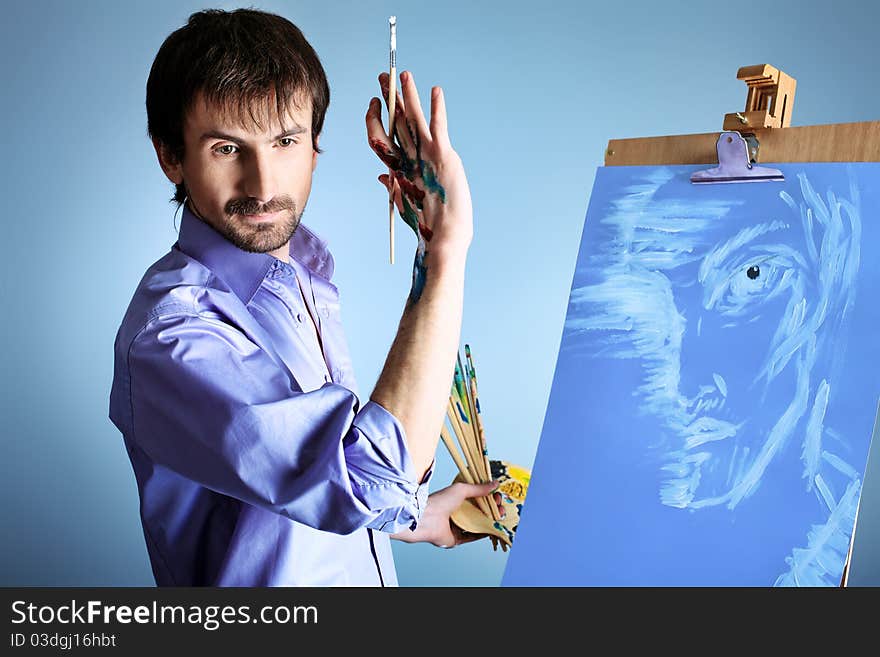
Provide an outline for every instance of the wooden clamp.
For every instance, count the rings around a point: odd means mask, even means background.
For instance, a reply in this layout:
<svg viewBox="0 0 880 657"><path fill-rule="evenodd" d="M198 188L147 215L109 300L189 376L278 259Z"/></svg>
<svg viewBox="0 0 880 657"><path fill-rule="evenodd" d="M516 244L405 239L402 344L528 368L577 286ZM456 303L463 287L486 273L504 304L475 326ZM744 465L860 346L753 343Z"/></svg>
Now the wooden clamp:
<svg viewBox="0 0 880 657"><path fill-rule="evenodd" d="M744 112L738 112L724 115L723 130L733 130L743 132L773 128L786 128L790 126L796 84L796 80L772 66L764 64L743 67L738 70L737 78L745 81L748 86L748 93Z"/></svg>

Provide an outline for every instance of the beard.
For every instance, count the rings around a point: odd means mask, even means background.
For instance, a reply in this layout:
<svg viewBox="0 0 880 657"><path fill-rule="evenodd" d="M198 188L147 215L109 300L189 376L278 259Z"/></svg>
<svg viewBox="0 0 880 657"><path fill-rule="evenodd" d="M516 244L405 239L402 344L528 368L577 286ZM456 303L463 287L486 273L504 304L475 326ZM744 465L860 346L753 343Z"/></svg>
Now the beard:
<svg viewBox="0 0 880 657"><path fill-rule="evenodd" d="M280 196L263 205L250 199L231 201L224 207L224 214L217 223L211 222L212 226L228 240L241 250L254 253L265 253L277 250L289 242L299 225L303 210L299 209L293 199L288 196ZM244 218L246 214L263 214L280 212L280 214L270 221L255 222Z"/></svg>

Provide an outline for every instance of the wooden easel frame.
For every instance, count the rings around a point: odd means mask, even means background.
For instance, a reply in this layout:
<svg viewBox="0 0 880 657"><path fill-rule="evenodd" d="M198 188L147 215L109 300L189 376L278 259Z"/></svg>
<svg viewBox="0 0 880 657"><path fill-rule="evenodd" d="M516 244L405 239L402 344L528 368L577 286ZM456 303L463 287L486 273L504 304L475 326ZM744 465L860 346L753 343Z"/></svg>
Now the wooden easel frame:
<svg viewBox="0 0 880 657"><path fill-rule="evenodd" d="M753 130L759 144L759 163L810 162L880 162L880 121L864 122ZM610 140L605 153L605 166L713 164L717 163L716 143L720 132L701 134Z"/></svg>

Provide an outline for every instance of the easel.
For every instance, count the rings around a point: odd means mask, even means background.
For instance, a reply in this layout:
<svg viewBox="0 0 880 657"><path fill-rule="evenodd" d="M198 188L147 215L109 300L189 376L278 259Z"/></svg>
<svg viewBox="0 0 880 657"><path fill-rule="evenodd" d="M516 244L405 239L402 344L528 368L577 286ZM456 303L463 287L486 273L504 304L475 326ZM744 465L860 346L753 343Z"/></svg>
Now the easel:
<svg viewBox="0 0 880 657"><path fill-rule="evenodd" d="M737 77L746 81L749 89L744 112L724 115L723 130L736 130L745 135L754 134L759 146L760 161L777 163L794 162L880 162L880 121L821 125L789 128L793 106L795 81L770 65L744 67L739 69ZM610 140L605 153L605 166L700 164L717 164L716 143L720 133L716 133ZM744 117L748 123L742 123L738 116Z"/></svg>
<svg viewBox="0 0 880 657"><path fill-rule="evenodd" d="M738 131L746 141L751 162L769 162L776 163L799 162L880 162L880 121L790 127L796 83L794 79L769 64L741 67L736 76L748 85L745 111L725 114L722 127L724 131ZM720 132L687 135L609 140L605 153L605 166L718 164L717 149ZM855 534L854 526L840 586L847 586Z"/></svg>

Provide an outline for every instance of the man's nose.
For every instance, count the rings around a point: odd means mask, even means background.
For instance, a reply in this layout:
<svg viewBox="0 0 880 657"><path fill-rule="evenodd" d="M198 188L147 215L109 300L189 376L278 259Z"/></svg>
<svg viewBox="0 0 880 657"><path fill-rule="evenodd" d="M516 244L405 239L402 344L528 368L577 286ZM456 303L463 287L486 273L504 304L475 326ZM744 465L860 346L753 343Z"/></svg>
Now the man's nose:
<svg viewBox="0 0 880 657"><path fill-rule="evenodd" d="M277 194L276 175L271 162L271 155L257 152L252 155L247 164L243 191L248 197L253 198L263 203L267 203Z"/></svg>

